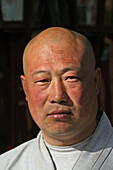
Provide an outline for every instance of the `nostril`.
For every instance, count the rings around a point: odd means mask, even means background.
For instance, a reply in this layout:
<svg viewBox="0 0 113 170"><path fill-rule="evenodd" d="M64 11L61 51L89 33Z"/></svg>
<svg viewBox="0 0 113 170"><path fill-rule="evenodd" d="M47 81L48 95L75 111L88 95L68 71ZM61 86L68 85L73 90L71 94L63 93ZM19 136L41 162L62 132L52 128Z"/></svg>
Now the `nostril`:
<svg viewBox="0 0 113 170"><path fill-rule="evenodd" d="M51 101L51 103L57 103L55 101Z"/></svg>
<svg viewBox="0 0 113 170"><path fill-rule="evenodd" d="M55 100L57 101L53 100L51 102L52 104L56 103L63 104L67 102L63 99L59 99L61 100Z"/></svg>

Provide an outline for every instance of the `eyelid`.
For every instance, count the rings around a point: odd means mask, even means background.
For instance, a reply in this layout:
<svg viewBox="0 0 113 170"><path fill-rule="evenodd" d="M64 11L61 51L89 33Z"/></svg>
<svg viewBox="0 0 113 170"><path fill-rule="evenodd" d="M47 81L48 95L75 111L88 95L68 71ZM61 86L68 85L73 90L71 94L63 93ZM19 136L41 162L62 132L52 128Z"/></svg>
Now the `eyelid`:
<svg viewBox="0 0 113 170"><path fill-rule="evenodd" d="M66 72L64 75L64 77L70 77L77 78L81 78L81 77L80 73L76 72L71 70L71 71Z"/></svg>
<svg viewBox="0 0 113 170"><path fill-rule="evenodd" d="M78 76L68 75L70 76L66 76L66 78L80 78Z"/></svg>
<svg viewBox="0 0 113 170"><path fill-rule="evenodd" d="M42 74L35 74L33 77L33 81L35 81L33 82L38 81L36 82L46 80L50 80L50 76L46 75L45 75L41 73Z"/></svg>
<svg viewBox="0 0 113 170"><path fill-rule="evenodd" d="M72 80L76 80L74 79L79 80L81 79L81 78L77 76L68 76L64 79L66 80L69 79Z"/></svg>
<svg viewBox="0 0 113 170"><path fill-rule="evenodd" d="M49 81L50 80L46 78L42 78L44 79L40 79L33 82L37 83L48 83Z"/></svg>

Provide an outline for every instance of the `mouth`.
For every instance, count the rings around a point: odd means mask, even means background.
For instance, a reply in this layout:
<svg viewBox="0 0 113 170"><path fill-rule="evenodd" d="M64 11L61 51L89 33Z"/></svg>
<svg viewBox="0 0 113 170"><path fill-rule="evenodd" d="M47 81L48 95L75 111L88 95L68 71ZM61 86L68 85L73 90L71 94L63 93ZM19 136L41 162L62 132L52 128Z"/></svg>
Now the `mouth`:
<svg viewBox="0 0 113 170"><path fill-rule="evenodd" d="M55 119L64 119L69 118L72 113L70 112L72 111L64 110L55 110L53 111L47 115L49 117Z"/></svg>

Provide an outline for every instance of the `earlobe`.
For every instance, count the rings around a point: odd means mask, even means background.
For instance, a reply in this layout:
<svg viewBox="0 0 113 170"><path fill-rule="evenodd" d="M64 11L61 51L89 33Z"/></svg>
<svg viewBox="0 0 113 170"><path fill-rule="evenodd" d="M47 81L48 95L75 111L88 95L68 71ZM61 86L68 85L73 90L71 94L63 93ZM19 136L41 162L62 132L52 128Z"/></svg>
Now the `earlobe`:
<svg viewBox="0 0 113 170"><path fill-rule="evenodd" d="M27 102L27 90L26 79L24 75L22 75L20 76L23 88L25 94L25 98Z"/></svg>
<svg viewBox="0 0 113 170"><path fill-rule="evenodd" d="M98 66L95 71L94 80L95 81L97 96L100 92L101 82L101 70Z"/></svg>

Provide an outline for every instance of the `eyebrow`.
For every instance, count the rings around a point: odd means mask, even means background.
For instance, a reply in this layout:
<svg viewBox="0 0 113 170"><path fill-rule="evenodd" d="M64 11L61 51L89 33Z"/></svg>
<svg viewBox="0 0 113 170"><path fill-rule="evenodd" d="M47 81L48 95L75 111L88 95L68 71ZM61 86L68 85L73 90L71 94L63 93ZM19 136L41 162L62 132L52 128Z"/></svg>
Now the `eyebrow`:
<svg viewBox="0 0 113 170"><path fill-rule="evenodd" d="M61 72L59 72L61 75L69 71L76 71L80 73L81 72L79 67L67 67L65 68L59 71ZM43 73L50 74L50 71L48 70L37 70L33 72L32 77L37 74Z"/></svg>
<svg viewBox="0 0 113 170"><path fill-rule="evenodd" d="M76 71L80 73L81 72L79 67L67 67L63 69L60 71L60 74L63 74L69 71Z"/></svg>
<svg viewBox="0 0 113 170"><path fill-rule="evenodd" d="M49 73L50 75L50 71L48 70L37 70L33 72L32 77L37 74L43 73L47 73L45 74Z"/></svg>

